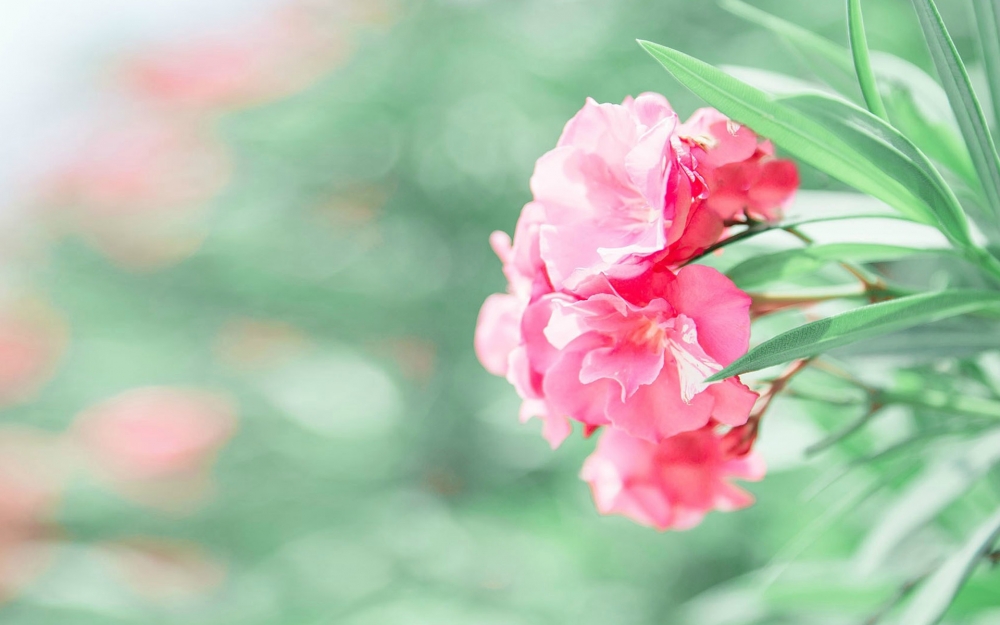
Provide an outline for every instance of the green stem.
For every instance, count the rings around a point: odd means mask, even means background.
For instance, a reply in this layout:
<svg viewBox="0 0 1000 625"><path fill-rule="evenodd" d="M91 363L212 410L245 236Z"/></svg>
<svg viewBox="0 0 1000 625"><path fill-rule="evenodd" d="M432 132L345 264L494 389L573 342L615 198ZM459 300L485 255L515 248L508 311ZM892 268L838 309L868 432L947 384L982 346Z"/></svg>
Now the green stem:
<svg viewBox="0 0 1000 625"><path fill-rule="evenodd" d="M904 392L888 390L877 390L873 395L874 400L886 404L891 403L941 411L964 416L1000 420L1000 402L974 396L953 394L935 390L922 390L911 392Z"/></svg>
<svg viewBox="0 0 1000 625"><path fill-rule="evenodd" d="M856 264L844 261L837 263L861 282L868 291L883 291L887 288L885 282L879 277ZM814 245L814 240L810 237L794 226L787 226L782 229L794 236L807 245Z"/></svg>
<svg viewBox="0 0 1000 625"><path fill-rule="evenodd" d="M988 251L979 247L974 247L963 250L968 261L976 265L986 272L996 282L1000 283L1000 261Z"/></svg>
<svg viewBox="0 0 1000 625"><path fill-rule="evenodd" d="M866 39L861 8L860 0L848 0L847 5L850 46L854 62L855 70L866 105L870 112L889 123L888 115L878 90L870 59L869 50Z"/></svg>

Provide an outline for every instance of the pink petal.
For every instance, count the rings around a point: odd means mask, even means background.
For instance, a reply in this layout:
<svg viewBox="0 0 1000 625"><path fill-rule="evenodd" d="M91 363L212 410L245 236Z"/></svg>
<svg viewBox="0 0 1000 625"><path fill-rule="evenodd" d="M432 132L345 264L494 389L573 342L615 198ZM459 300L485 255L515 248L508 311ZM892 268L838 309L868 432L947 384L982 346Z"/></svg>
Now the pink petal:
<svg viewBox="0 0 1000 625"><path fill-rule="evenodd" d="M758 395L743 384L736 378L731 378L718 382L708 386L707 393L713 397L715 401L712 413L713 418L720 423L732 426L738 426L746 423L758 397Z"/></svg>
<svg viewBox="0 0 1000 625"><path fill-rule="evenodd" d="M543 391L552 409L573 419L592 425L604 425L608 423L604 408L609 395L617 396L619 392L615 383L609 380L600 380L587 384L580 383L580 373L584 357L590 350L606 345L606 339L594 333L590 333L577 338L564 349L552 365L545 373L542 385Z"/></svg>
<svg viewBox="0 0 1000 625"><path fill-rule="evenodd" d="M477 323L474 340L475 351L481 363L491 373L502 376L507 374L507 362L510 354L520 341L519 323L524 303L514 296L506 294L495 294L488 297L481 308Z"/></svg>
<svg viewBox="0 0 1000 625"><path fill-rule="evenodd" d="M652 383L657 377L664 364L664 355L662 350L653 350L648 347L625 341L609 347L599 348L588 353L583 360L580 375L580 381L585 384L604 379L615 380L621 387L621 398L623 402L638 390L639 386Z"/></svg>
<svg viewBox="0 0 1000 625"><path fill-rule="evenodd" d="M686 403L690 403L697 394L705 390L708 386L705 379L723 368L707 355L698 342L698 335L693 320L684 315L678 315L674 320L674 328L670 331L667 346L676 363L679 379L682 400Z"/></svg>
<svg viewBox="0 0 1000 625"><path fill-rule="evenodd" d="M714 401L708 393L697 394L688 404L682 400L679 380L676 366L665 365L656 380L651 384L639 386L635 393L623 402L617 393L607 400L607 416L614 425L632 436L656 442L679 433L701 428L709 422Z"/></svg>
<svg viewBox="0 0 1000 625"><path fill-rule="evenodd" d="M708 355L721 365L726 366L746 352L749 345L750 327L749 308L751 301L749 296L738 288L727 278L715 269L699 265L689 265L679 269L677 280L667 287L667 299L678 312L692 318L698 330L698 342Z"/></svg>
<svg viewBox="0 0 1000 625"><path fill-rule="evenodd" d="M524 423L534 416L543 419L543 436L549 443L552 449L556 449L572 432L571 424L567 418L554 411L544 400L528 400L522 402L519 417L521 422Z"/></svg>

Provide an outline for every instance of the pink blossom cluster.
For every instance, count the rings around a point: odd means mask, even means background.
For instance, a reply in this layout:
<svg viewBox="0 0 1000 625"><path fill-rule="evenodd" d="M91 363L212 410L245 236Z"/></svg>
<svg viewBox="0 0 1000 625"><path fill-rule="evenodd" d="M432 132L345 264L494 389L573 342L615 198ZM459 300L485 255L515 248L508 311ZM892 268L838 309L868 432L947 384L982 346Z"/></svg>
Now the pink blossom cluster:
<svg viewBox="0 0 1000 625"><path fill-rule="evenodd" d="M736 378L708 384L704 381L747 351L750 331L749 297L716 269L688 263L721 239L729 226L748 221L776 220L799 184L794 163L774 158L772 145L713 109L701 109L683 123L663 96L647 93L618 105L590 101L567 124L556 147L538 160L530 183L534 199L523 208L512 239L496 231L490 239L508 281L508 293L490 295L480 311L475 340L477 354L487 370L508 379L522 399L521 419L541 418L544 436L555 449L571 432L571 423L579 421L586 436L602 428L601 438L580 474L591 486L599 512L621 514L658 529L692 527L710 510L744 508L753 498L729 482L732 477L755 481L763 476L763 462L748 446L728 443L748 421L758 395Z"/></svg>

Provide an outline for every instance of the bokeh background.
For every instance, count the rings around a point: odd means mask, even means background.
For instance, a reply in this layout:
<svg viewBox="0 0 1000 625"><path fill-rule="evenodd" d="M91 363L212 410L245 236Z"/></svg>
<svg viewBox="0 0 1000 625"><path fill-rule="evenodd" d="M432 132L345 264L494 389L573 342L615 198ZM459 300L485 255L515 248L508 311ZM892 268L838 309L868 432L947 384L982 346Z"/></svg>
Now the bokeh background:
<svg viewBox="0 0 1000 625"><path fill-rule="evenodd" d="M515 392L480 368L470 347L478 306L505 283L486 241L491 230L513 230L536 158L554 145L563 125L588 96L608 102L649 90L661 91L684 117L699 104L634 44L637 37L662 43L715 63L734 63L809 76L783 44L708 2L639 0L3 0L0 17L0 508L0 622L11 625L90 623L441 625L724 623L760 613L810 611L809 618L766 622L840 623L843 611L868 614L896 590L829 573L856 548L870 522L872 472L859 468L828 489L817 486L846 462L842 451L805 462L802 449L844 420L843 407L783 400L772 409L761 443L772 474L752 487L759 505L740 513L711 515L697 530L663 534L596 513L577 471L594 443L576 436L554 453L540 436L538 423L518 424ZM865 4L872 45L930 67L907 1L883 0ZM843 2L760 1L755 4L843 43ZM732 581L763 567L785 582L764 592L732 590ZM974 58L963 3L942 3L963 52ZM979 610L998 589L975 579L959 601ZM862 451L900 424L888 417L854 444ZM836 183L806 169L804 187L840 191Z"/></svg>

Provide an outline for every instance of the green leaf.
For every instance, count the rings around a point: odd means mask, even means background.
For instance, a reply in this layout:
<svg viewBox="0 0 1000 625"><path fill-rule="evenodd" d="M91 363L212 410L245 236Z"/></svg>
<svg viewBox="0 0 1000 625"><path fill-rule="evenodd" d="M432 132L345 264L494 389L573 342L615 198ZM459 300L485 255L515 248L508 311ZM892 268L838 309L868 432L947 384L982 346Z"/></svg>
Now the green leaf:
<svg viewBox="0 0 1000 625"><path fill-rule="evenodd" d="M806 92L822 92L829 89L824 85L808 81L781 73L763 69L737 65L723 64L718 68L733 77L771 95L794 95Z"/></svg>
<svg viewBox="0 0 1000 625"><path fill-rule="evenodd" d="M887 509L866 537L858 551L857 562L860 570L867 575L877 569L904 540L932 521L947 507L969 490L994 466L1000 461L1000 429L976 437L973 443L954 449L948 457L938 460L909 483L904 490Z"/></svg>
<svg viewBox="0 0 1000 625"><path fill-rule="evenodd" d="M882 120L846 101L820 94L803 94L776 98L777 102L788 105L822 124L858 152L869 156L871 160L917 195L934 216L934 223L953 241L963 246L969 243L968 223L959 201L927 157L906 138Z"/></svg>
<svg viewBox="0 0 1000 625"><path fill-rule="evenodd" d="M1000 293L970 290L950 290L909 296L859 308L798 327L762 343L721 371L710 377L707 381L714 381L784 363L792 360L809 357L843 345L922 324L989 308L1000 308Z"/></svg>
<svg viewBox="0 0 1000 625"><path fill-rule="evenodd" d="M933 0L912 0L933 61L958 121L959 127L964 138L987 199L988 209L995 217L1000 217L1000 162L981 107L973 89L966 70Z"/></svg>
<svg viewBox="0 0 1000 625"><path fill-rule="evenodd" d="M913 64L887 53L871 52L872 67L889 120L924 152L956 173L974 190L980 187L972 162L960 137L958 127L949 105L947 96L935 80ZM747 20L770 30L789 42L806 57L819 60L810 64L817 76L841 93L853 99L857 90L854 68L848 50L797 25L736 0L723 0L722 7ZM791 84L784 80L780 90L774 91L768 86L741 76L736 76L770 93L788 93Z"/></svg>
<svg viewBox="0 0 1000 625"><path fill-rule="evenodd" d="M639 43L683 84L726 115L750 127L800 159L865 193L875 196L910 217L941 228L944 233L961 246L970 244L960 207L940 181L928 175L933 169L916 148L884 122L851 104L819 94L804 95L778 100L728 75L720 70L675 50L648 42Z"/></svg>
<svg viewBox="0 0 1000 625"><path fill-rule="evenodd" d="M723 0L719 3L724 9L750 22L772 31L786 41L803 56L807 64L818 76L839 92L849 97L856 98L857 86L854 68L846 49L800 26L747 4L739 0Z"/></svg>
<svg viewBox="0 0 1000 625"><path fill-rule="evenodd" d="M922 584L907 607L899 622L908 625L934 625L940 621L963 585L1000 537L1000 508L975 530L960 550L956 552Z"/></svg>
<svg viewBox="0 0 1000 625"><path fill-rule="evenodd" d="M888 245L853 243L819 245L803 248L791 249L753 257L737 265L728 271L727 275L738 286L744 289L779 280L814 272L830 262L845 261L861 263L894 260L908 256L936 251Z"/></svg>
<svg viewBox="0 0 1000 625"><path fill-rule="evenodd" d="M973 0L973 4L984 63L991 93L994 112L994 125L1000 125L1000 35L1000 4L993 0Z"/></svg>
<svg viewBox="0 0 1000 625"><path fill-rule="evenodd" d="M860 0L848 0L847 5L849 37L855 70L865 103L870 112L888 122L888 115L879 93L873 72L866 38Z"/></svg>
<svg viewBox="0 0 1000 625"><path fill-rule="evenodd" d="M913 361L925 361L938 360L942 358L965 357L988 351L1000 350L1000 324L990 319L952 319L891 334L885 335L838 349L837 355L851 357L875 355L901 356Z"/></svg>

